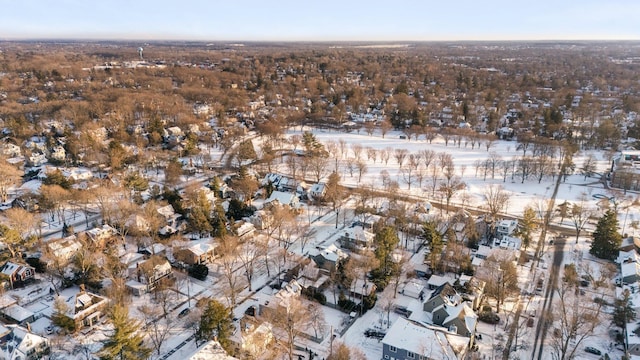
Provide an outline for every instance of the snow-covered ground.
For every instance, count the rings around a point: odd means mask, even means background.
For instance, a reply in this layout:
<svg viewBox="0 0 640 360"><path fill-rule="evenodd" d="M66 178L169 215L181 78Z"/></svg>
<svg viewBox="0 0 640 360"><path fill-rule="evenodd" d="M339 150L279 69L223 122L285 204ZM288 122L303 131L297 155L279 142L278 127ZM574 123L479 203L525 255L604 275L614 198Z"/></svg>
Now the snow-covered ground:
<svg viewBox="0 0 640 360"><path fill-rule="evenodd" d="M522 155L514 141L496 141L488 152L484 145L471 150L471 145L445 145L441 138L436 138L431 144L422 138L415 140L400 139L400 132L389 132L383 139L380 134L348 133L308 128L323 143L342 141L346 143L347 153L341 161L354 156L352 145L357 144L364 148L361 158L366 162L367 170L360 180L356 171L352 176L344 166L339 167L342 183L349 186L371 185L379 190L383 188L382 172L387 171L391 179L398 182L401 192L430 201L438 201L432 194L427 176L422 185L412 184L410 189L400 171L400 167L392 153L387 164L378 157L375 161L367 159L366 148L385 149L406 149L410 155L425 149L451 154L458 174L466 184L465 189L453 198L452 204L461 205L465 195L465 207L482 209L484 202L483 193L485 188L492 184L501 185L511 194L505 213L516 216L521 215L526 205L534 207L551 196L556 181L549 176L539 182L531 178L523 183L516 177L512 179L510 174L505 180L497 171L495 177L476 174L475 163L486 160L493 152L506 161ZM420 300L401 294L394 294L392 286L388 286L379 296L376 306L354 322L338 340L359 348L371 359L381 359L382 345L377 339L364 337L364 331L370 328L386 329L400 316L392 311L388 314L383 307L390 302L417 312L421 307ZM556 205L566 201L574 203L585 197L585 205L593 209L596 214L605 206L600 195L613 196L621 203L620 224L629 234L635 234L634 222L640 219L640 208L632 202L634 195L605 189L598 176L585 179L584 175L570 175L560 186L556 200ZM326 208L305 208L298 221L306 223L312 221L317 232L315 238L305 249L305 254L310 248L329 245L338 239L340 229L351 224L354 202L348 202L340 213L336 230L336 214ZM176 298L176 314L188 305L185 293L190 293L193 302L199 298L212 296L226 302L220 290L220 279L215 278L216 266L212 265L212 274L205 282L191 281L189 289L181 288ZM479 322L478 331L484 337L478 342L480 354L492 358L506 342L505 322L494 326ZM177 349L168 359L180 359L194 350L193 341L185 342L193 333L183 328L180 320L163 347L161 354ZM589 256L587 238L582 238L579 243L566 250L565 263L578 261L591 264L594 268L602 263ZM573 159L578 169L589 154L596 157L598 174L606 172L611 162L600 152L580 152ZM329 328L340 331L347 315L325 306L326 322ZM524 357L531 352L535 326L531 328L524 325L518 344L530 344L517 351ZM548 270L541 267L531 271L531 262L520 268L521 284L531 284L536 277ZM589 342L604 350L608 347L608 318ZM256 301L253 293L245 289L239 296L239 306L233 311L236 317L241 316L246 308ZM251 286L255 291L270 282L263 265L260 261ZM541 296L534 295L520 300L525 302L525 314L542 307ZM54 234L62 229L62 221L55 217L44 222L43 232ZM49 315L51 303L41 299L29 305L32 311ZM328 355L330 335L320 344L306 344L324 358ZM82 339L98 344L104 337L104 330L101 325ZM153 302L147 297L135 298L131 308L131 315L139 319L138 306ZM151 170L145 173L152 183L162 184L164 177L162 171ZM41 331L49 325L47 317L43 317L32 324L34 331ZM515 304L514 299L509 299L504 305L504 313L513 315ZM84 217L80 212L73 224L77 231L84 229ZM562 224L556 216L551 222L572 229L572 222L566 218ZM218 149L209 149L211 158L219 161L222 154ZM285 163L275 165L283 175L289 173ZM201 180L205 175L199 174L195 177L183 178L184 182ZM289 250L302 255L302 250L297 243ZM412 262L422 262L422 253L413 255ZM286 136L301 135L299 129L291 129ZM38 182L28 184L29 189L38 189ZM593 229L595 223L589 222L586 231ZM589 354L579 351L580 358L587 358ZM546 350L543 359L552 359ZM65 216L70 219L74 214L69 212ZM254 145L259 145L259 139L254 139ZM333 161L329 161L328 167L333 168Z"/></svg>

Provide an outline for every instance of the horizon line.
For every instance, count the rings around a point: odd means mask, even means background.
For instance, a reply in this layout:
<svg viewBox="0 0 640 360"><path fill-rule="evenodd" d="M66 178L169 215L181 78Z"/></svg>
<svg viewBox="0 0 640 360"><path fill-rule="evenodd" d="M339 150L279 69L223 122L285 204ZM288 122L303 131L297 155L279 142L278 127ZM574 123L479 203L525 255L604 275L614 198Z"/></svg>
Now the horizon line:
<svg viewBox="0 0 640 360"><path fill-rule="evenodd" d="M84 41L93 42L108 41L123 42L127 41L146 42L168 42L173 41L177 42L226 43L326 43L418 43L441 42L640 42L640 38L609 38L605 39L591 38L533 38L493 39L489 38L485 39L426 39L422 40L410 39L389 39L381 40L371 39L367 40L363 39L343 39L339 40L331 39L324 40L314 39L222 39L180 38L137 38L101 37L89 38L67 37L4 37L0 36L0 42L23 42L46 41L67 41L80 42Z"/></svg>

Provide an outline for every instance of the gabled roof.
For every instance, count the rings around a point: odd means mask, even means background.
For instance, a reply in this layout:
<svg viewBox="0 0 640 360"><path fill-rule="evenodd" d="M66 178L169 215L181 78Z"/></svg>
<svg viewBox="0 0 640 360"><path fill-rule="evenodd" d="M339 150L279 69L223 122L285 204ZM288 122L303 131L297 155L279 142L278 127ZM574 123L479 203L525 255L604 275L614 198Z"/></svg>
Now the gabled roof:
<svg viewBox="0 0 640 360"><path fill-rule="evenodd" d="M43 345L48 345L48 340L41 336L34 334L27 329L16 325L6 325L2 327L8 330L2 332L0 340L0 359L26 359L33 355L31 353L32 349L40 348Z"/></svg>
<svg viewBox="0 0 640 360"><path fill-rule="evenodd" d="M190 246L184 249L193 253L194 255L199 256L209 253L215 250L216 246L215 244L204 242L200 242L202 243L195 244Z"/></svg>
<svg viewBox="0 0 640 360"><path fill-rule="evenodd" d="M472 332L476 327L478 317L475 313L465 302L456 306L447 308L447 312L449 315L442 324L446 325L452 321L457 318L461 319L464 323L467 331Z"/></svg>
<svg viewBox="0 0 640 360"><path fill-rule="evenodd" d="M352 240L364 242L369 243L373 242L374 238L375 238L375 234L371 233L360 226L356 226L345 229L343 235L345 237Z"/></svg>
<svg viewBox="0 0 640 360"><path fill-rule="evenodd" d="M427 326L404 318L399 318L392 326L382 340L383 344L390 345L400 349L406 350L419 355L427 355L431 358L436 359L458 359L460 352L457 345L464 343L468 344L469 340L457 335L438 330L434 327Z"/></svg>
<svg viewBox="0 0 640 360"><path fill-rule="evenodd" d="M297 194L285 192L277 191L273 191L271 195L264 203L268 203L272 202L276 200L282 205L290 205L296 201L297 199Z"/></svg>
<svg viewBox="0 0 640 360"><path fill-rule="evenodd" d="M454 287L447 282L437 287L431 294L430 299L437 297L447 298L454 297L458 296L458 295L457 291L453 288Z"/></svg>
<svg viewBox="0 0 640 360"><path fill-rule="evenodd" d="M335 244L331 244L331 245L321 251L319 255L323 257L324 259L329 261L336 262L341 259L345 258L349 257L348 256L345 252L338 248Z"/></svg>
<svg viewBox="0 0 640 360"><path fill-rule="evenodd" d="M20 274L27 270L27 269L31 269L33 274L35 270L34 268L28 265L24 265L15 263L10 261L9 261L2 267L1 272L4 274L10 276L14 274Z"/></svg>

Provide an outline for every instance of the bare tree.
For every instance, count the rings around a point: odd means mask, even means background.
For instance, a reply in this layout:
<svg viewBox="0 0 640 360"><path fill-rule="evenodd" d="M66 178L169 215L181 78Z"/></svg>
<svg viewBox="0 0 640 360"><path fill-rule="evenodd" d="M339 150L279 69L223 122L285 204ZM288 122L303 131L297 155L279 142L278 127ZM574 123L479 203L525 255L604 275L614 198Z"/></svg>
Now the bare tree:
<svg viewBox="0 0 640 360"><path fill-rule="evenodd" d="M404 181L408 186L408 190L411 190L411 185L414 181L415 180L412 175L413 175L413 168L410 166L405 166L400 168L400 172Z"/></svg>
<svg viewBox="0 0 640 360"><path fill-rule="evenodd" d="M159 309L149 305L141 305L138 309L143 318L144 328L143 328L147 336L151 342L157 355L160 355L162 346L169 336L175 325L175 322L170 318L169 314L165 314Z"/></svg>
<svg viewBox="0 0 640 360"><path fill-rule="evenodd" d="M457 193L465 188L466 184L462 181L460 177L456 176L449 178L441 182L438 189L442 194L446 201L446 212L449 213L449 207L451 198Z"/></svg>
<svg viewBox="0 0 640 360"><path fill-rule="evenodd" d="M358 172L358 184L360 183L363 175L367 173L368 167L366 162L362 159L358 158L356 161L355 166Z"/></svg>
<svg viewBox="0 0 640 360"><path fill-rule="evenodd" d="M327 360L367 360L366 356L360 349L351 347L351 348L341 342L335 342L332 346L330 354Z"/></svg>
<svg viewBox="0 0 640 360"><path fill-rule="evenodd" d="M363 147L361 144L357 143L352 143L351 145L351 149L353 153L355 158L358 160L360 160L363 151Z"/></svg>
<svg viewBox="0 0 640 360"><path fill-rule="evenodd" d="M404 162L408 154L408 150L406 149L401 148L399 149L395 149L393 153L394 157L400 168L402 168Z"/></svg>
<svg viewBox="0 0 640 360"><path fill-rule="evenodd" d="M487 163L488 167L491 171L492 179L496 178L495 177L495 173L496 169L502 161L502 157L496 152L495 151L491 151L487 160Z"/></svg>
<svg viewBox="0 0 640 360"><path fill-rule="evenodd" d="M580 298L579 279L575 270L571 271L566 271L574 266L570 263L569 268L565 269L565 276L561 281L560 286L554 289L557 293L551 312L546 318L555 319L553 323L554 329L551 333L551 337L550 341L554 359L563 360L572 359L576 357L576 353L583 343L593 336L595 328L600 325L603 301L586 301ZM568 273L574 273L575 276L567 276ZM603 291L600 295L601 300L604 294Z"/></svg>
<svg viewBox="0 0 640 360"><path fill-rule="evenodd" d="M587 222L592 215L592 211L587 205L587 194L583 192L578 198L578 202L571 205L569 212L569 217L573 223L576 234L576 243L578 243L579 237Z"/></svg>
<svg viewBox="0 0 640 360"><path fill-rule="evenodd" d="M346 157L347 153L347 144L345 140L341 138L339 139L338 140L338 146L341 158L343 159Z"/></svg>
<svg viewBox="0 0 640 360"><path fill-rule="evenodd" d="M326 322L324 317L324 313L320 305L316 303L311 303L308 308L309 314L309 322L311 327L314 331L314 337L319 340L326 330Z"/></svg>
<svg viewBox="0 0 640 360"><path fill-rule="evenodd" d="M486 187L483 193L490 216L495 221L498 215L503 209L507 208L510 200L510 194L500 185L491 185Z"/></svg>
<svg viewBox="0 0 640 360"><path fill-rule="evenodd" d="M432 196L435 196L435 193L437 189L440 177L440 168L436 163L432 163L434 164L431 164L430 173Z"/></svg>
<svg viewBox="0 0 640 360"><path fill-rule="evenodd" d="M389 147L386 148L382 149L379 150L379 152L381 161L382 161L387 165L390 158L391 154L393 151L393 149Z"/></svg>
<svg viewBox="0 0 640 360"><path fill-rule="evenodd" d="M314 156L309 159L309 164L310 170L314 177L317 183L321 179L328 174L327 165L329 161L327 157L323 156Z"/></svg>
<svg viewBox="0 0 640 360"><path fill-rule="evenodd" d="M8 163L4 158L0 158L0 198L3 203L6 203L8 200L8 189L17 184L20 179L22 172L18 170L18 168Z"/></svg>
<svg viewBox="0 0 640 360"><path fill-rule="evenodd" d="M373 160L374 164L376 163L378 156L378 150L372 147L367 147L366 152L367 150L367 159L369 160Z"/></svg>
<svg viewBox="0 0 640 360"><path fill-rule="evenodd" d="M436 152L432 150L427 149L423 149L419 151L419 157L422 161L425 167L425 169L429 167L436 158Z"/></svg>
<svg viewBox="0 0 640 360"><path fill-rule="evenodd" d="M294 297L289 297L284 299L273 308L268 311L265 316L273 325L284 333L284 338L281 340L285 347L288 354L289 360L295 360L294 350L296 341L301 334L311 327L311 319L308 306L299 299Z"/></svg>
<svg viewBox="0 0 640 360"><path fill-rule="evenodd" d="M225 281L224 286L224 291L231 308L234 308L236 304L238 295L242 290L244 286L241 276L236 270L241 264L240 257L238 253L240 249L238 238L233 236L226 236L221 238L218 246L220 257L219 261L221 268L222 275Z"/></svg>
<svg viewBox="0 0 640 360"><path fill-rule="evenodd" d="M254 270L258 259L260 255L260 247L252 240L241 243L238 255L238 257L244 270L244 271L249 289L247 290L252 291L252 282L254 274Z"/></svg>

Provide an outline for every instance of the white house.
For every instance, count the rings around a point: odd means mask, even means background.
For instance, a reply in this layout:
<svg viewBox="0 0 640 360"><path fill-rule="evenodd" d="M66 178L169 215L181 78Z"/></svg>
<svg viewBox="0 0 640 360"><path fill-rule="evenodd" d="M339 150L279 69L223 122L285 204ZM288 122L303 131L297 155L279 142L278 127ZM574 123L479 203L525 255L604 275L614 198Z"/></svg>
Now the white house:
<svg viewBox="0 0 640 360"><path fill-rule="evenodd" d="M516 229L518 225L518 221L516 220L502 220L497 224L496 229L496 235L500 240L504 236L509 236L513 234Z"/></svg>
<svg viewBox="0 0 640 360"><path fill-rule="evenodd" d="M326 184L324 183L317 183L313 185L312 185L308 193L312 199L319 199L323 197L325 195L326 191Z"/></svg>
<svg viewBox="0 0 640 360"><path fill-rule="evenodd" d="M44 337L35 334L27 328L15 325L0 325L0 359L15 360L26 360L43 358L49 351L49 341Z"/></svg>
<svg viewBox="0 0 640 360"><path fill-rule="evenodd" d="M285 192L277 191L273 191L270 197L266 200L265 200L264 204L273 203L271 202L277 201L281 205L286 205L292 208L297 209L299 206L299 199L297 194Z"/></svg>
<svg viewBox="0 0 640 360"><path fill-rule="evenodd" d="M69 263L74 255L82 248L82 244L74 235L68 237L52 241L46 243L47 248L58 262L62 265Z"/></svg>

